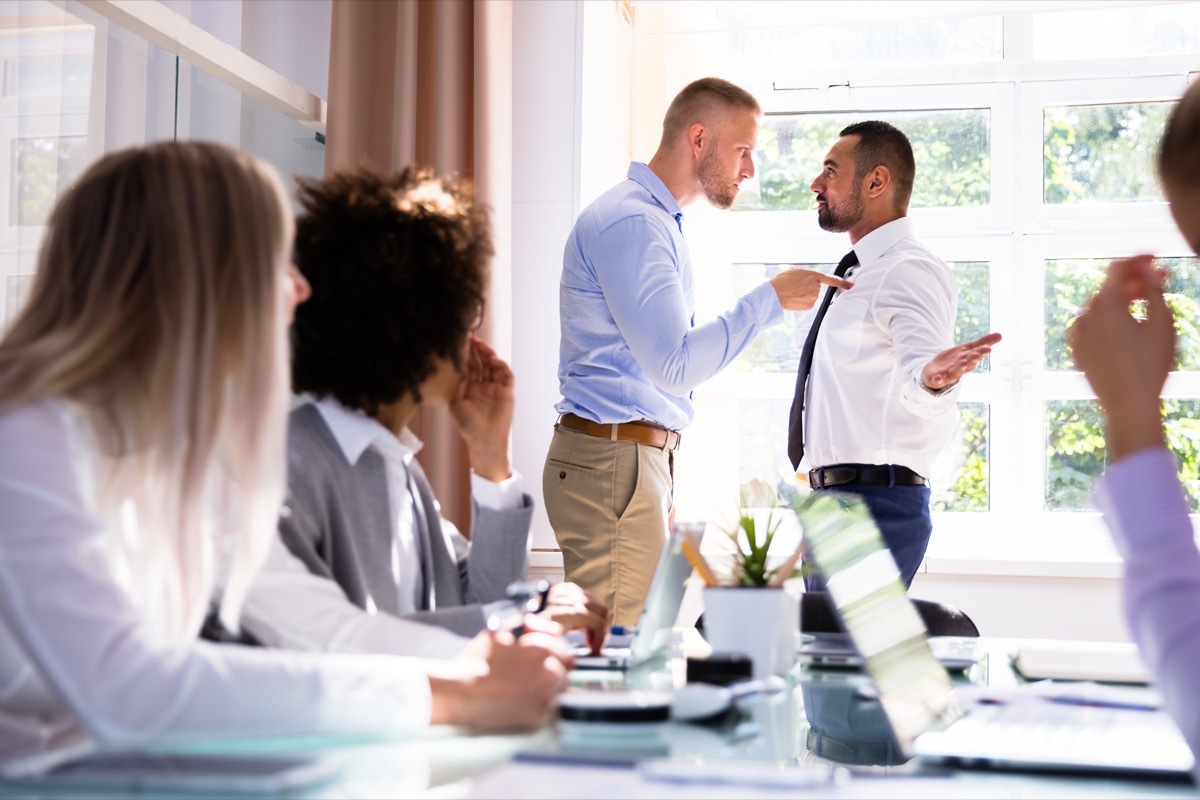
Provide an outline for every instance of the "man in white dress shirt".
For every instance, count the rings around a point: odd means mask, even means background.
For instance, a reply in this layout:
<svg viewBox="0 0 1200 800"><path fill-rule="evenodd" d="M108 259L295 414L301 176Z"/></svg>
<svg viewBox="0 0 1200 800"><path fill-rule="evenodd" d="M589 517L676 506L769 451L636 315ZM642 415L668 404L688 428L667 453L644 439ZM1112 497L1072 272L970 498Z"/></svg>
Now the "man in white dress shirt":
<svg viewBox="0 0 1200 800"><path fill-rule="evenodd" d="M491 245L488 219L459 186L412 167L387 176L365 169L302 184L298 195L303 210L297 221L295 261L312 287L311 302L294 319L293 389L312 400L293 410L289 422L287 512L280 521L280 540L245 603L243 626L264 644L304 649L448 656L460 651L505 601L505 588L526 576L532 503L512 468L509 449L513 411L513 375L507 364L472 333L481 323ZM416 456L423 444L408 428L421 408L447 407L466 445L471 469L473 509L470 540L444 517ZM585 629L596 650L607 630L607 608L571 583L552 586L544 616L569 628Z"/></svg>
<svg viewBox="0 0 1200 800"><path fill-rule="evenodd" d="M837 267L854 285L848 290L830 288L817 309L803 348L789 427L789 456L795 469L805 462L811 487L862 495L872 512L908 586L920 566L932 531L929 480L933 460L956 430L956 385L1002 337L994 333L952 348L957 299L955 278L946 264L915 239L907 211L915 174L915 162L908 138L888 122L866 121L847 126L826 156L821 173L809 187L816 195L819 225L827 231L848 233L853 248ZM809 590L825 589L820 575L805 578Z"/></svg>

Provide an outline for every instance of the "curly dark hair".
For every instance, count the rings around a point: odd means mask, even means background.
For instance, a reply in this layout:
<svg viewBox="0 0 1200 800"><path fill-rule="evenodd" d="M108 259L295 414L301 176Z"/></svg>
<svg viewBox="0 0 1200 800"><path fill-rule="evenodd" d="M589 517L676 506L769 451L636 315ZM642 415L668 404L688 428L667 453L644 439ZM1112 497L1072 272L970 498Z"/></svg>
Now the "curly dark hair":
<svg viewBox="0 0 1200 800"><path fill-rule="evenodd" d="M312 297L297 308L293 325L293 391L332 397L345 406L374 416L381 407L411 395L420 402L419 385L436 370L434 359L440 356L458 362L472 323L481 311L487 279L487 264L493 252L487 213L470 201L470 185L437 176L428 170L410 166L387 176L365 167L318 180L301 179L297 195L302 209L296 223L295 264L311 285Z"/></svg>

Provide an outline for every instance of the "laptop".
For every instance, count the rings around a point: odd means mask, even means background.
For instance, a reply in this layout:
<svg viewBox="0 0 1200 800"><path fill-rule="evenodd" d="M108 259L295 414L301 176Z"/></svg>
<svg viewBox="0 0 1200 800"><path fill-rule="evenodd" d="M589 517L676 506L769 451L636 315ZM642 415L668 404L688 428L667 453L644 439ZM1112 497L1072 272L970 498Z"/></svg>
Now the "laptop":
<svg viewBox="0 0 1200 800"><path fill-rule="evenodd" d="M626 635L628 646L605 646L599 655L592 655L585 644L576 649L576 669L626 670L654 660L665 652L669 646L686 588L685 582L692 572L692 567L682 546L682 534L673 527L659 557L636 630L630 635Z"/></svg>
<svg viewBox="0 0 1200 800"><path fill-rule="evenodd" d="M966 705L941 663L933 656L924 624L907 595L894 562L866 506L859 497L819 491L793 500L793 507L802 525L811 560L826 578L830 597L874 684L884 715L904 755L928 762L972 767L1093 773L1122 773L1189 778L1195 759L1173 721L1153 703L1140 708L1128 703L1075 703L1044 691L1019 694L1009 700Z"/></svg>
<svg viewBox="0 0 1200 800"><path fill-rule="evenodd" d="M841 633L821 633L803 636L797 652L798 662L805 665L828 668L860 668L864 666L864 660L855 647L849 635ZM954 672L964 672L979 662L985 651L978 638L963 636L936 636L928 639L934 657L948 670Z"/></svg>

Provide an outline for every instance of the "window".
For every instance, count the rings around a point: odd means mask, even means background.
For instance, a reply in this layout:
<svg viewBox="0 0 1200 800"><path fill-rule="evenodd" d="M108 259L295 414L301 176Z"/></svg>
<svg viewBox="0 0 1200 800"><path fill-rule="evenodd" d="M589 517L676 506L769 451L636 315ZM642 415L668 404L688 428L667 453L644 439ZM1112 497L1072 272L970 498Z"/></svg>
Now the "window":
<svg viewBox="0 0 1200 800"><path fill-rule="evenodd" d="M879 117L907 131L919 165L910 213L919 237L950 265L959 283L958 341L998 329L1006 339L961 385L959 433L933 477L935 532L929 555L1062 559L1101 558L1113 553L1088 494L1107 463L1100 415L1085 377L1075 371L1065 345L1065 328L1097 285L1112 258L1153 251L1170 271L1170 303L1180 318L1180 360L1164 391L1168 433L1194 508L1200 511L1200 274L1200 265L1173 227L1156 179L1154 158L1162 127L1200 52L1200 3L1144 4L1135 9L1081 7L1068 11L917 19L916 4L890 3L877 24L806 25L782 4L739 4L720 29L708 4L638 5L638 65L654 65L655 81L642 69L635 125L634 153L653 152L661 109L682 85L702 74L720 74L756 93L766 112L759 136L755 179L747 181L732 213L690 207L685 229L698 276L698 318L719 314L736 297L785 266L799 265L830 271L849 244L845 236L819 230L809 185L839 130L851 121ZM807 317L790 314L785 322L759 338L731 369L695 391L696 417L680 471L677 504L685 517L723 520L736 503L737 483L759 477L773 484L793 479L785 456L787 420ZM810 52L842 53L835 43L908 30L905 46L882 45L868 58L809 59ZM936 31L970 30L970 50L948 49ZM1064 29L1097 34L1062 37ZM788 67L778 49L799 60Z"/></svg>
<svg viewBox="0 0 1200 800"><path fill-rule="evenodd" d="M82 171L82 155L86 142L84 136L18 138L12 141L12 174L16 177L12 184L15 196L10 207L9 225L30 226L44 225L58 195L66 189Z"/></svg>
<svg viewBox="0 0 1200 800"><path fill-rule="evenodd" d="M0 22L7 36L0 37L0 175L9 187L0 200L0 331L17 314L29 291L47 218L58 197L103 153L167 138L215 140L256 153L277 167L283 177L323 174L323 145L314 132L323 126L323 119L298 121L263 103L263 95L295 97L295 87L257 63L260 71L239 76L239 89L148 42L146 38L103 17L109 5L86 6L74 0L20 0ZM235 15L242 37L247 36L240 4L230 3L210 14L196 14L213 24L224 14ZM292 14L307 19L322 39L327 35L314 6ZM228 49L212 55L198 51L208 63L227 61ZM211 37L201 36L183 46L212 48ZM180 19L173 33L196 31L197 26ZM265 35L273 39L278 29L273 23ZM154 9L132 9L134 19L141 12Z"/></svg>

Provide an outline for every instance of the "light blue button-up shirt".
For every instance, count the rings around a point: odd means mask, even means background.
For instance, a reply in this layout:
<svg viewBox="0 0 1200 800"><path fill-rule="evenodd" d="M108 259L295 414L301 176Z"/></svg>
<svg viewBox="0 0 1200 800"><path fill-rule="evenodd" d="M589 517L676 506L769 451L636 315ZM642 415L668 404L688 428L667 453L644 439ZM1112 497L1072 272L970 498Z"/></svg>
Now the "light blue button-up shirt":
<svg viewBox="0 0 1200 800"><path fill-rule="evenodd" d="M645 164L633 162L627 179L605 193L581 213L566 244L560 290L561 333L559 379L563 398L555 407L559 413L571 413L605 424L647 420L676 431L688 426L694 414L690 391L728 365L763 330L783 320L783 311L774 289L766 282L739 300L731 310L697 327L694 318L693 272L682 230L682 210L663 182Z"/></svg>

